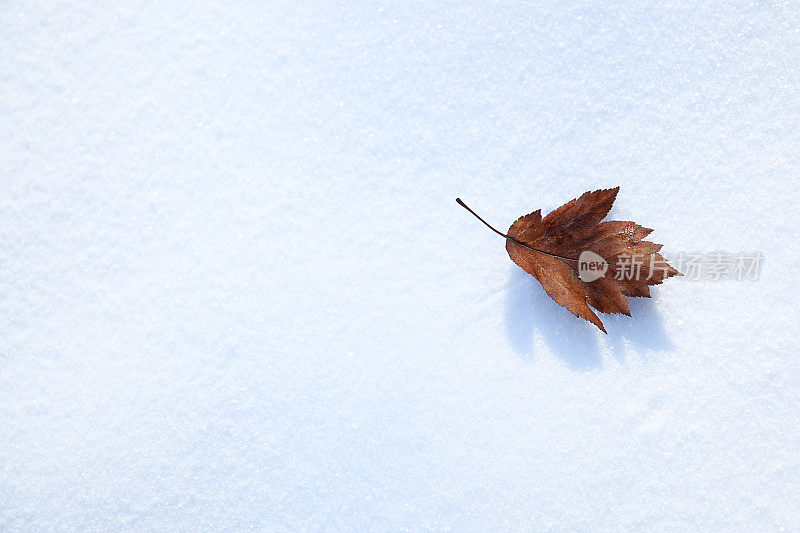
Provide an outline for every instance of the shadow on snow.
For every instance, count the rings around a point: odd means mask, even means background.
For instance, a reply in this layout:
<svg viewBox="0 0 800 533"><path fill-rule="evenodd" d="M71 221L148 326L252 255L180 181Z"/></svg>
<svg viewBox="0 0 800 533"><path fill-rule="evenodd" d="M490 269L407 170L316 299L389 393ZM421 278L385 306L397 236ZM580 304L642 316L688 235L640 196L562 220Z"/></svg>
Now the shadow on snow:
<svg viewBox="0 0 800 533"><path fill-rule="evenodd" d="M534 278L519 268L514 268L507 288L505 306L505 328L510 344L525 360L534 357L535 336L540 336L548 348L572 369L578 371L589 371L599 368L602 364L601 343L610 347L612 354L622 363L625 359L626 345L637 354L668 351L674 347L663 329L662 320L653 300L649 298L628 298L632 317L598 313L608 332L607 336L589 322L577 317L553 301Z"/></svg>

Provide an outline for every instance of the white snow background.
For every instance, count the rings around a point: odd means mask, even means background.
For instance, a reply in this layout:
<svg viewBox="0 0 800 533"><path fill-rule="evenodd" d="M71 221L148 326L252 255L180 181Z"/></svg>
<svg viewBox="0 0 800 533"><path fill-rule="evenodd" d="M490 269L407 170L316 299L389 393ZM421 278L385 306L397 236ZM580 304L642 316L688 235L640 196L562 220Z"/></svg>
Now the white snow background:
<svg viewBox="0 0 800 533"><path fill-rule="evenodd" d="M800 209L800 5L793 2L178 2L7 2L0 11L0 529L267 530L724 529L800 530L800 329L797 316ZM621 185L612 217L650 226L666 252L763 252L759 281L666 281L649 300L632 300L632 317L602 315L608 336L554 303L506 254L503 241L454 203L457 195L503 231L524 212L552 209L588 190Z"/></svg>

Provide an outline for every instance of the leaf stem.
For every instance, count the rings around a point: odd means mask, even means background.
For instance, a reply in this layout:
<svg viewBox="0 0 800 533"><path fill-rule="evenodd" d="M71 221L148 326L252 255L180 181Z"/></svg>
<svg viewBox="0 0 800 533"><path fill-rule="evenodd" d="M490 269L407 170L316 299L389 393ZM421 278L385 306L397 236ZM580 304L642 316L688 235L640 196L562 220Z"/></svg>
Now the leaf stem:
<svg viewBox="0 0 800 533"><path fill-rule="evenodd" d="M470 208L459 198L456 198L456 202L463 207L479 220L490 229L499 235L514 242L519 245L542 254L566 260L571 261L576 261L578 260L556 254L550 253L533 247L527 244L522 242L515 238L499 231L493 227Z"/></svg>
<svg viewBox="0 0 800 533"><path fill-rule="evenodd" d="M470 212L474 216L493 231L503 237L509 239L513 240L518 243L516 240L501 232L496 229L489 224L464 203L460 198L456 198L456 202Z"/></svg>

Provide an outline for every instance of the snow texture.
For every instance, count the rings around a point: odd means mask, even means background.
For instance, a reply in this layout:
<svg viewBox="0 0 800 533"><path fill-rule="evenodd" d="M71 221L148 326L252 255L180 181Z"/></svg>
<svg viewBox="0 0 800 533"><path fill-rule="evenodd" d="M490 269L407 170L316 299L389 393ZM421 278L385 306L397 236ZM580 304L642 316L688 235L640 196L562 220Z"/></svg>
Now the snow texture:
<svg viewBox="0 0 800 533"><path fill-rule="evenodd" d="M631 530L800 529L800 329L797 318L800 210L800 10L796 2L299 2L11 2L0 7L0 530L191 530L256 528L274 530ZM763 252L759 281L667 280L650 300L632 300L633 318L603 315L608 336L551 302L536 281L508 260L503 241L454 203L456 195L501 229L536 207L547 212L588 189L622 186L612 216L653 227L666 252Z"/></svg>

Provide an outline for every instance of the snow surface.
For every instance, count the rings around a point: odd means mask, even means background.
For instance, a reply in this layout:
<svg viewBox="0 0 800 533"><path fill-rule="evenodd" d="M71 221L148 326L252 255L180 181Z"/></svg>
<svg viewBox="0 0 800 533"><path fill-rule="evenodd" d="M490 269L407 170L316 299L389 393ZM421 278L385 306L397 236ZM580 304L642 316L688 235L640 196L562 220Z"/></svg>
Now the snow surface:
<svg viewBox="0 0 800 533"><path fill-rule="evenodd" d="M298 2L12 2L0 7L0 525L2 530L405 529L557 529L800 529L800 328L797 317L800 210L800 8L796 2ZM668 280L650 300L633 301L633 317L603 316L608 336L558 306L506 256L503 241L453 202L457 195L501 229L536 207L548 211L586 190L621 185L613 217L645 223L668 252L763 252L762 279L753 282Z"/></svg>

